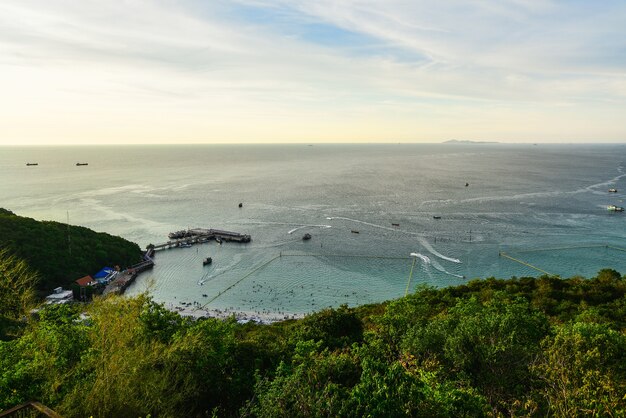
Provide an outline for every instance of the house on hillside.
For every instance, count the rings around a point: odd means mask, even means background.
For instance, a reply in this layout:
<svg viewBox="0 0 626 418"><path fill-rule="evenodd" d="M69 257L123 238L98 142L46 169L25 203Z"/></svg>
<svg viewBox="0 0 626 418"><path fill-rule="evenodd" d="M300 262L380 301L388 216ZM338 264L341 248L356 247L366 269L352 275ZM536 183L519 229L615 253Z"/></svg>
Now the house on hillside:
<svg viewBox="0 0 626 418"><path fill-rule="evenodd" d="M82 287L91 286L95 284L96 283L93 278L89 275L87 275L75 281L78 285Z"/></svg>
<svg viewBox="0 0 626 418"><path fill-rule="evenodd" d="M98 284L105 285L112 281L116 276L118 272L114 269L110 267L105 267L100 270L100 271L93 275L93 278Z"/></svg>

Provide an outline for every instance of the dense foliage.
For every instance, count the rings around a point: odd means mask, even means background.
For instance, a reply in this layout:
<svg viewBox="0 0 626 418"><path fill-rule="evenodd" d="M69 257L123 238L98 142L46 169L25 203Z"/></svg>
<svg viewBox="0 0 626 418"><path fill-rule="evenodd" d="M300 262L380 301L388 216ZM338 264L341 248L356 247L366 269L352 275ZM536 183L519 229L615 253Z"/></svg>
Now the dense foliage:
<svg viewBox="0 0 626 418"><path fill-rule="evenodd" d="M7 249L0 249L0 340L4 340L20 332L24 324L22 320L35 305L35 297L34 286L38 280L38 276L34 274L24 261L9 255Z"/></svg>
<svg viewBox="0 0 626 418"><path fill-rule="evenodd" d="M50 290L58 286L68 286L77 279L96 272L105 266L119 265L122 269L141 260L141 250L135 243L104 233L97 233L87 228L47 221L40 222L30 218L18 216L7 210L0 208L0 247L16 257L25 261L39 277L36 289L41 292Z"/></svg>
<svg viewBox="0 0 626 418"><path fill-rule="evenodd" d="M299 320L268 325L239 324L234 320L209 319L196 321L181 318L145 296L98 298L91 304L51 306L43 310L8 341L0 342L0 410L31 399L39 400L68 417L158 417L322 417L343 417L626 416L626 367L626 280L613 270L603 270L593 279L520 278L475 280L464 286L443 289L419 288L413 295L383 304L351 308L328 309ZM13 258L6 263L5 276L31 274ZM3 317L15 319L23 308L1 306Z"/></svg>

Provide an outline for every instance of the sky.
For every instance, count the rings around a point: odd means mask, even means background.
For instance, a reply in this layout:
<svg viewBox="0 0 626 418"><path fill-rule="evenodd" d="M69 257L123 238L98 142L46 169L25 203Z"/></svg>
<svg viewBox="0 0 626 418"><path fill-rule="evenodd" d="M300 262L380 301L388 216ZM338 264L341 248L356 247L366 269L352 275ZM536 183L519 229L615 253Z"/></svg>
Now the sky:
<svg viewBox="0 0 626 418"><path fill-rule="evenodd" d="M626 143L626 0L447 0L443 1L359 0L152 0L1 0L0 5L0 145L215 143L312 143L335 142L385 143L439 142L454 139L507 142Z"/></svg>

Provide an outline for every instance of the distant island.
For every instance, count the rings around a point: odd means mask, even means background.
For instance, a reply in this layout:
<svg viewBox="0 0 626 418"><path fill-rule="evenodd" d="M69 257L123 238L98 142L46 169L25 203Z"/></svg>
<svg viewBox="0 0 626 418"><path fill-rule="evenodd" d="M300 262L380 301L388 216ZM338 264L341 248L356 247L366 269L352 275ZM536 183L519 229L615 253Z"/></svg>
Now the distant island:
<svg viewBox="0 0 626 418"><path fill-rule="evenodd" d="M500 142L492 141L481 141L463 140L459 140L453 139L447 141L441 142L444 144L497 144Z"/></svg>

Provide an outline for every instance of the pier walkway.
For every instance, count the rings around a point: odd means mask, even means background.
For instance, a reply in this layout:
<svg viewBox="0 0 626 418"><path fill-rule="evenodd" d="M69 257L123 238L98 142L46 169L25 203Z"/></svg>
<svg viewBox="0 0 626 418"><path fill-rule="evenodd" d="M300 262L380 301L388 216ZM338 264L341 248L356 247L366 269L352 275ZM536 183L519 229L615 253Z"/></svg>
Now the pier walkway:
<svg viewBox="0 0 626 418"><path fill-rule="evenodd" d="M133 283L139 273L152 268L155 264L153 258L157 250L173 248L207 242L211 240L215 240L219 242L226 241L231 241L245 243L252 241L250 235L215 229L197 228L173 232L168 235L170 240L164 243L148 245L143 256L143 261L130 267L125 270L118 273L116 278L109 283L103 291L103 295L123 293L125 289Z"/></svg>
<svg viewBox="0 0 626 418"><path fill-rule="evenodd" d="M130 267L123 271L119 272L115 278L106 286L103 292L103 295L114 294L121 294L135 280L139 273L152 268L155 264L152 258L154 255L154 249L148 249L144 254L143 261Z"/></svg>
<svg viewBox="0 0 626 418"><path fill-rule="evenodd" d="M169 234L170 240L164 243L156 244L157 245L151 244L147 247L155 250L155 251L200 243L204 243L211 240L222 241L230 241L243 243L247 243L251 241L251 237L250 235L227 231L214 229L195 228L174 232Z"/></svg>

